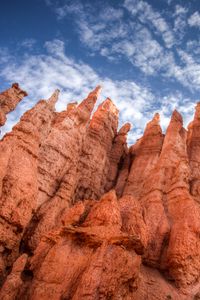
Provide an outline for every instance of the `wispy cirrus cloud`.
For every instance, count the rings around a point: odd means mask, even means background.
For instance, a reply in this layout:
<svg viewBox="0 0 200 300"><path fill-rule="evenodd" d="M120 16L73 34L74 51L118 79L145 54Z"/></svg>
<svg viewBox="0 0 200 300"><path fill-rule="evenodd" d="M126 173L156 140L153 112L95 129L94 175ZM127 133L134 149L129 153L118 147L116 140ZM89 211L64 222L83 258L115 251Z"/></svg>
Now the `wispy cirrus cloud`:
<svg viewBox="0 0 200 300"><path fill-rule="evenodd" d="M161 35L165 40L169 47L173 39L173 34L169 29L166 22L164 20L158 13L154 12L150 5L142 1L125 1L122 7L117 9L107 6L99 11L98 17L92 13L92 7L85 6L80 2L74 2L55 9L59 19L64 17L69 14L76 15L79 17L75 18L80 39L85 46L90 49L99 53L110 60L118 60L119 56L124 56L133 65L137 67L143 72L148 75L154 74L155 72L166 69L166 66L173 61L173 54L166 51L160 43L155 39L150 31L145 25L147 21L156 28L158 35ZM124 20L124 13L130 13L130 21ZM140 20L144 24L140 24L134 20L136 15Z"/></svg>
<svg viewBox="0 0 200 300"><path fill-rule="evenodd" d="M175 4L173 9L174 11L171 17L171 24L162 13L155 10L147 1L139 0L124 0L117 8L112 7L107 3L103 8L99 7L98 15L95 14L93 6L88 2L78 1L68 1L66 5L55 6L54 9L59 19L71 16L75 21L80 40L92 54L96 53L106 58L110 61L118 61L125 58L135 68L139 70L147 76L158 76L166 80L167 77L170 82L176 81L191 91L196 91L200 90L199 72L199 63L197 55L193 54L190 66L183 58L183 47L182 42L186 33L186 29L188 23L192 26L196 26L198 22L198 12L194 13L188 20L189 7ZM187 53L187 43L184 47L185 56Z"/></svg>
<svg viewBox="0 0 200 300"><path fill-rule="evenodd" d="M159 12L155 11L152 7L151 5L144 1L138 0L125 0L124 2L124 6L133 16L137 16L142 23L153 27L155 34L160 35L163 40L167 48L171 48L174 45L175 41L174 35L172 30L169 25Z"/></svg>
<svg viewBox="0 0 200 300"><path fill-rule="evenodd" d="M112 53L116 53L125 55L131 63L137 67L143 72L147 75L151 75L157 73L155 72L164 71L168 68L169 64L174 64L173 54L171 52L167 51L153 38L151 33L148 29L138 26L135 34L133 39L127 41L121 42L117 42L112 46L111 51Z"/></svg>

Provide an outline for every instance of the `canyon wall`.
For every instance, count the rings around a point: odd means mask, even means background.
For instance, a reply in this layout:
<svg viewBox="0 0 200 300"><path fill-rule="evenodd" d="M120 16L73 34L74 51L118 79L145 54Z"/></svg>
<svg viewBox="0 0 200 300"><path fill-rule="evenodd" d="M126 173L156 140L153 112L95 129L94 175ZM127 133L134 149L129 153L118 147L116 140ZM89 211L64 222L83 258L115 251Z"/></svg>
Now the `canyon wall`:
<svg viewBox="0 0 200 300"><path fill-rule="evenodd" d="M0 143L0 299L11 300L63 299L68 300L128 299L142 300L181 299L185 300L200 299L200 136L200 103L197 104L194 119L189 125L187 130L183 128L182 116L175 110L172 114L166 133L161 132L159 113L156 113L146 126L143 136L133 145L128 147L126 139L131 126L128 122L118 129L119 112L113 101L107 97L93 113L101 88L97 86L81 103L72 103L67 105L66 110L59 113L55 111L55 104L59 96L59 90L55 91L49 99L40 101L31 109L25 113L11 131L4 136ZM26 94L16 83L11 88L0 94L0 126L5 123L7 113L13 110Z"/></svg>

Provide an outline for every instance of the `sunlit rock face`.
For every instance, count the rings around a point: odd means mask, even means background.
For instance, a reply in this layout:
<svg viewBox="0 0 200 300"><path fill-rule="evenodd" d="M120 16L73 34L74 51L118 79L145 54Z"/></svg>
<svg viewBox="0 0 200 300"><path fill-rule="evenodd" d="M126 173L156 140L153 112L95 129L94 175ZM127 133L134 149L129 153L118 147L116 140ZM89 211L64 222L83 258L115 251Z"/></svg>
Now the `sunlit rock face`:
<svg viewBox="0 0 200 300"><path fill-rule="evenodd" d="M59 90L55 91L49 99L40 101L22 116L19 122L0 142L0 299L19 300L58 299L89 300L106 299L149 300L178 299L200 299L200 134L200 103L197 104L194 119L189 125L187 130L183 128L183 120L178 111L174 111L165 134L159 125L160 117L157 112L147 124L142 137L133 145L128 147L126 139L131 126L128 122L118 129L118 109L109 97L99 105L95 112L93 111L101 89L98 85L81 103L68 103L66 110L59 113L54 108L59 96ZM26 94L16 83L11 88L0 94L0 125L4 125L6 113L14 109Z"/></svg>
<svg viewBox="0 0 200 300"><path fill-rule="evenodd" d="M7 114L15 109L18 103L26 96L27 96L27 93L20 88L18 83L13 83L11 87L11 88L8 89L1 93L0 94L0 126L2 126L5 124L6 120L6 114Z"/></svg>

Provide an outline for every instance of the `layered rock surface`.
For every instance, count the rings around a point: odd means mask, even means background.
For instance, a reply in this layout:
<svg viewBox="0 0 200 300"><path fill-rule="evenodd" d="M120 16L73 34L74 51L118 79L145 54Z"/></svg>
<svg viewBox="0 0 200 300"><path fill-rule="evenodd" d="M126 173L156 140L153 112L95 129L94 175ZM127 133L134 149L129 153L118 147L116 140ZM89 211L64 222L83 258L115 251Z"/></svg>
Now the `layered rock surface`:
<svg viewBox="0 0 200 300"><path fill-rule="evenodd" d="M112 100L108 98L100 104L93 114L93 110L101 88L97 87L80 103L69 103L65 111L58 113L53 109L60 93L57 89L48 100L41 100L21 117L20 121L0 142L0 282L1 286L0 299L14 300L21 299L31 300L46 299L84 299L88 300L105 299L159 299L200 299L200 293L200 171L200 104L197 104L194 119L190 124L187 132L183 127L182 117L177 111L173 112L166 134L163 134L159 122L159 113L155 115L145 128L144 135L128 149L126 138L131 125L127 122L118 131L118 111ZM26 93L22 91L14 84L12 88L1 94L2 104L2 115L12 110Z"/></svg>

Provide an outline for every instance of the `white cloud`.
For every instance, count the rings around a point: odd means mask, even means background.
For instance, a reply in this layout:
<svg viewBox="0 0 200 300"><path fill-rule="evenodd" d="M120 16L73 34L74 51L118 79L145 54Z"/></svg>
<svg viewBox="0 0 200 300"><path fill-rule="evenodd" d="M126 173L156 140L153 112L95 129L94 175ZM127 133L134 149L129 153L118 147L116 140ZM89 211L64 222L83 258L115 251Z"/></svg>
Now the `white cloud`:
<svg viewBox="0 0 200 300"><path fill-rule="evenodd" d="M179 15L175 18L174 23L174 27L173 29L174 31L177 35L179 39L179 43L180 43L185 33L185 29L187 25L186 20L185 16L184 18L183 15Z"/></svg>
<svg viewBox="0 0 200 300"><path fill-rule="evenodd" d="M169 68L166 74L166 76L170 78L174 78L178 81L184 86L188 88L191 92L198 91L200 90L200 63L197 62L194 57L186 51L180 50L182 49L177 49L177 54L178 54L181 61L180 65L174 64L169 65Z"/></svg>
<svg viewBox="0 0 200 300"><path fill-rule="evenodd" d="M200 39L195 39L197 40L188 40L186 44L185 51L187 51L188 54L189 52L191 56L192 54L193 60L194 58L197 63L200 63Z"/></svg>
<svg viewBox="0 0 200 300"><path fill-rule="evenodd" d="M159 72L168 73L169 64L174 65L175 61L173 56L173 52L168 49L174 44L174 39L173 32L161 14L157 12L145 1L131 0L125 0L123 8L114 8L107 5L99 9L98 15L95 14L92 6L79 1L69 2L67 5L56 7L56 12L59 18L63 18L72 14L73 19L76 24L76 28L78 31L80 40L91 52L93 56L98 53L111 61L117 60L121 57L126 58L133 66L138 68L147 75L155 75ZM162 46L160 42L156 38L152 32L152 28L155 34L163 38L166 47ZM177 11L181 12L181 7L177 6ZM136 17L140 20L140 24L136 21ZM129 14L129 17L124 18L125 14Z"/></svg>
<svg viewBox="0 0 200 300"><path fill-rule="evenodd" d="M131 1L126 0L123 8L114 8L107 5L104 7L99 9L98 15L94 14L93 8L92 6L84 5L80 2L73 2L55 9L59 18L63 18L71 14L75 21L81 42L88 48L93 51L98 51L103 56L111 58L113 54L118 52L125 55L131 62L135 61L131 57L134 53L134 49L137 49L137 58L135 59L138 66L140 66L139 61L143 55L145 60L147 61L154 51L153 55L155 58L158 48L161 49L161 47L157 41L151 37L150 31L143 25L136 24L135 19L135 13L139 13L139 17L144 24L146 21L155 27L157 34L162 36L168 47L170 47L173 43L173 32L170 31L166 22L159 13L153 11L150 5L143 1ZM124 17L124 13L132 12L128 19ZM146 48L150 47L151 54L149 54ZM142 46L144 42L146 46ZM159 56L160 49L157 54Z"/></svg>
<svg viewBox="0 0 200 300"><path fill-rule="evenodd" d="M161 36L167 48L171 48L174 44L175 42L173 32L170 28L170 27L166 21L161 15L161 14L154 10L151 5L144 1L138 0L125 0L124 3L124 7L134 16L138 16L139 19L142 23L152 25L156 33Z"/></svg>
<svg viewBox="0 0 200 300"><path fill-rule="evenodd" d="M171 80L176 80L186 87L195 90L199 90L200 88L198 77L198 67L196 60L192 68L187 65L181 65L175 56L178 48L172 47L179 45L184 35L187 22L186 15L188 11L187 7L179 5L174 6L174 14L172 14L174 24L173 28L159 12L155 11L151 5L144 1L134 0L124 0L123 7L115 8L108 5L99 8L98 15L91 4L78 1L70 1L65 5L55 8L58 17L62 18L71 16L76 24L76 29L78 30L80 41L90 50L89 54L93 56L97 53L111 61L117 61L122 57L126 59L135 67L139 69L146 75L162 76ZM193 73L191 75L187 74L189 70ZM161 43L160 38L165 42Z"/></svg>
<svg viewBox="0 0 200 300"><path fill-rule="evenodd" d="M192 14L188 20L188 24L191 26L196 27L200 27L200 16L199 12L196 11L196 12Z"/></svg>
<svg viewBox="0 0 200 300"><path fill-rule="evenodd" d="M175 8L175 15L179 15L186 14L188 12L188 8L180 5L176 5Z"/></svg>
<svg viewBox="0 0 200 300"><path fill-rule="evenodd" d="M71 16L76 26L76 30L78 31L80 40L89 51L89 55L94 56L98 53L100 55L107 58L111 62L119 62L120 58L124 58L134 66L148 76L157 76L161 77L165 80L176 81L180 83L191 91L200 91L200 81L199 74L200 62L197 41L195 41L196 47L188 44L187 47L182 44L187 28L187 21L189 22L191 26L196 26L200 14L196 12L187 20L189 8L185 5L173 4L173 12L170 18L164 18L164 14L157 11L149 4L145 1L141 0L125 0L116 8L112 7L107 4L98 8L98 14L96 14L96 7L92 6L89 2L79 1L69 1L64 6L53 6L57 14L58 18L62 18ZM188 60L190 56L190 62L185 60L187 52L189 53L192 46L192 51L191 55L187 56ZM181 54L181 48L186 50ZM54 2L51 2L52 7Z"/></svg>
<svg viewBox="0 0 200 300"><path fill-rule="evenodd" d="M173 16L174 18L174 25L173 30L175 34L176 40L176 44L181 44L182 41L186 32L187 28L187 18L188 8L184 6L179 5L175 5L175 11Z"/></svg>

